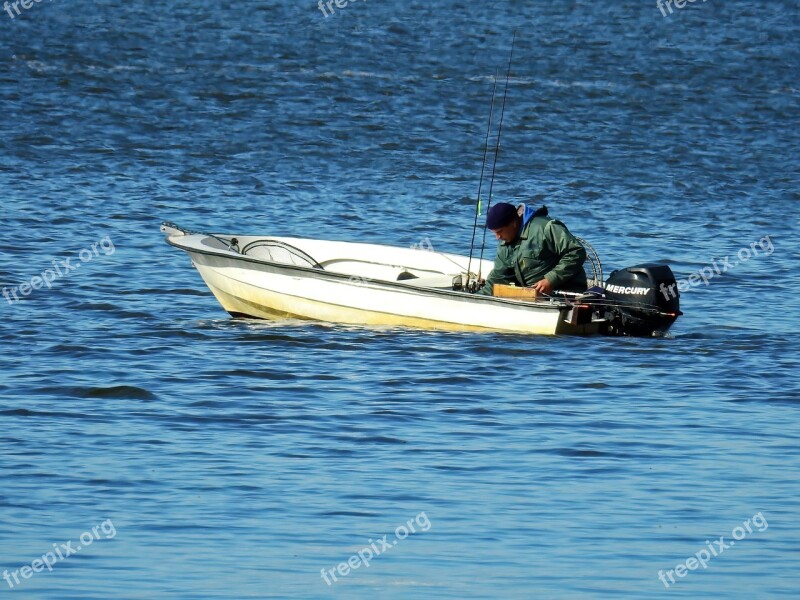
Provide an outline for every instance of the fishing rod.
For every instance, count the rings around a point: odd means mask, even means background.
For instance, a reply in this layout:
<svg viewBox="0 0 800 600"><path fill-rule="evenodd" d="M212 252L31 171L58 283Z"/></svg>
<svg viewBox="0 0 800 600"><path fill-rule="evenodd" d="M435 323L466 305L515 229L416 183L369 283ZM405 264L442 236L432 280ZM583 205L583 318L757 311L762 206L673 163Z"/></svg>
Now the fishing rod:
<svg viewBox="0 0 800 600"><path fill-rule="evenodd" d="M487 215L491 206L493 185L494 184L497 162L500 146L503 121L506 104L507 94L516 35L516 29L513 34L508 63L505 85L496 145L488 198L487 209ZM484 247L485 245L486 230L484 227L479 264L478 276L477 281L480 281Z"/></svg>
<svg viewBox="0 0 800 600"><path fill-rule="evenodd" d="M476 232L481 209L481 198L482 184L484 176L489 145L489 140L493 117L493 111L497 85L497 69L495 72L493 88L490 107L490 113L487 127L482 164L477 195L475 216L472 235L467 273L467 287L470 282L471 266Z"/></svg>

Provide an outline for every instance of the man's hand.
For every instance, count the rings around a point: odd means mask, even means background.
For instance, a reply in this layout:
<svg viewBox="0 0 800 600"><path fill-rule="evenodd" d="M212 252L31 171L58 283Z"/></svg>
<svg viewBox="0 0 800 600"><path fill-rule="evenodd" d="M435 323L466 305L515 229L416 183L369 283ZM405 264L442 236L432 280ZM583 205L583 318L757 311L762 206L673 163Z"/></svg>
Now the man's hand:
<svg viewBox="0 0 800 600"><path fill-rule="evenodd" d="M547 279L543 279L533 285L532 288L536 290L539 293L547 295L550 295L553 290L552 286Z"/></svg>

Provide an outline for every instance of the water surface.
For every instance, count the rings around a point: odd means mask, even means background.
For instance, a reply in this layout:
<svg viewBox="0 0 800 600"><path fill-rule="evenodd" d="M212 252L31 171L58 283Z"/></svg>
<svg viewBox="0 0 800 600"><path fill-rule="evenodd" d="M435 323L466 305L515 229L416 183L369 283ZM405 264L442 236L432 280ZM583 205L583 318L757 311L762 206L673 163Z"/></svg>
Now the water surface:
<svg viewBox="0 0 800 600"><path fill-rule="evenodd" d="M798 7L795 1L694 3L664 18L653 2L353 2L326 18L313 3L124 2L109 0L86 5L40 2L13 19L0 12L0 214L6 232L0 243L0 282L6 289L28 282L69 257L82 265L12 304L1 298L0 398L2 464L0 569L15 571L99 526L82 550L4 591L23 598L486 598L795 597L800 589L797 330L799 160ZM157 228L162 219L202 231L304 236L409 246L427 239L437 251L467 253L493 77L504 70L513 29L518 29L494 199L542 204L598 249L607 270L642 262L667 261L682 280L728 255L732 267L682 295L682 316L667 339L552 338L232 320L223 312L183 254L165 245ZM765 524L667 588L658 577L761 512ZM321 576L383 536L399 543L329 586ZM398 541L395 530L423 513L431 526ZM745 260L736 255L756 242L761 251Z"/></svg>

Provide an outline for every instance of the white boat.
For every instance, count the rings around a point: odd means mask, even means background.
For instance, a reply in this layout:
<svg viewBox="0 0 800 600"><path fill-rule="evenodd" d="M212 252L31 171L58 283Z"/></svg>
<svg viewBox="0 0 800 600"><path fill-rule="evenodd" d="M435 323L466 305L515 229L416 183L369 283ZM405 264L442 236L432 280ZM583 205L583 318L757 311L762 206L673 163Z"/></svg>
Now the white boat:
<svg viewBox="0 0 800 600"><path fill-rule="evenodd" d="M607 299L590 295L565 295L527 300L477 295L463 290L463 282L468 281L469 256L372 244L284 237L192 233L168 222L161 226L169 244L187 252L204 281L225 310L233 316L267 319L296 318L347 324L397 326L456 331L486 331L534 334L567 334L588 335L608 331ZM471 271L491 272L493 261L472 258Z"/></svg>

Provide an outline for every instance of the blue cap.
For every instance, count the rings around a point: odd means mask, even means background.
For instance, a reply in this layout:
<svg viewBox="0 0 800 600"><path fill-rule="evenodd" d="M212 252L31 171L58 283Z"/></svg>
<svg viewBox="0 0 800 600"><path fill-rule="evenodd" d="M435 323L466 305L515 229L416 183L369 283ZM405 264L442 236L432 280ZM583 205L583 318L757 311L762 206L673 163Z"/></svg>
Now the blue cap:
<svg viewBox="0 0 800 600"><path fill-rule="evenodd" d="M506 226L514 220L519 215L516 207L509 203L498 203L491 207L487 214L486 223L486 227L491 230L496 230Z"/></svg>

